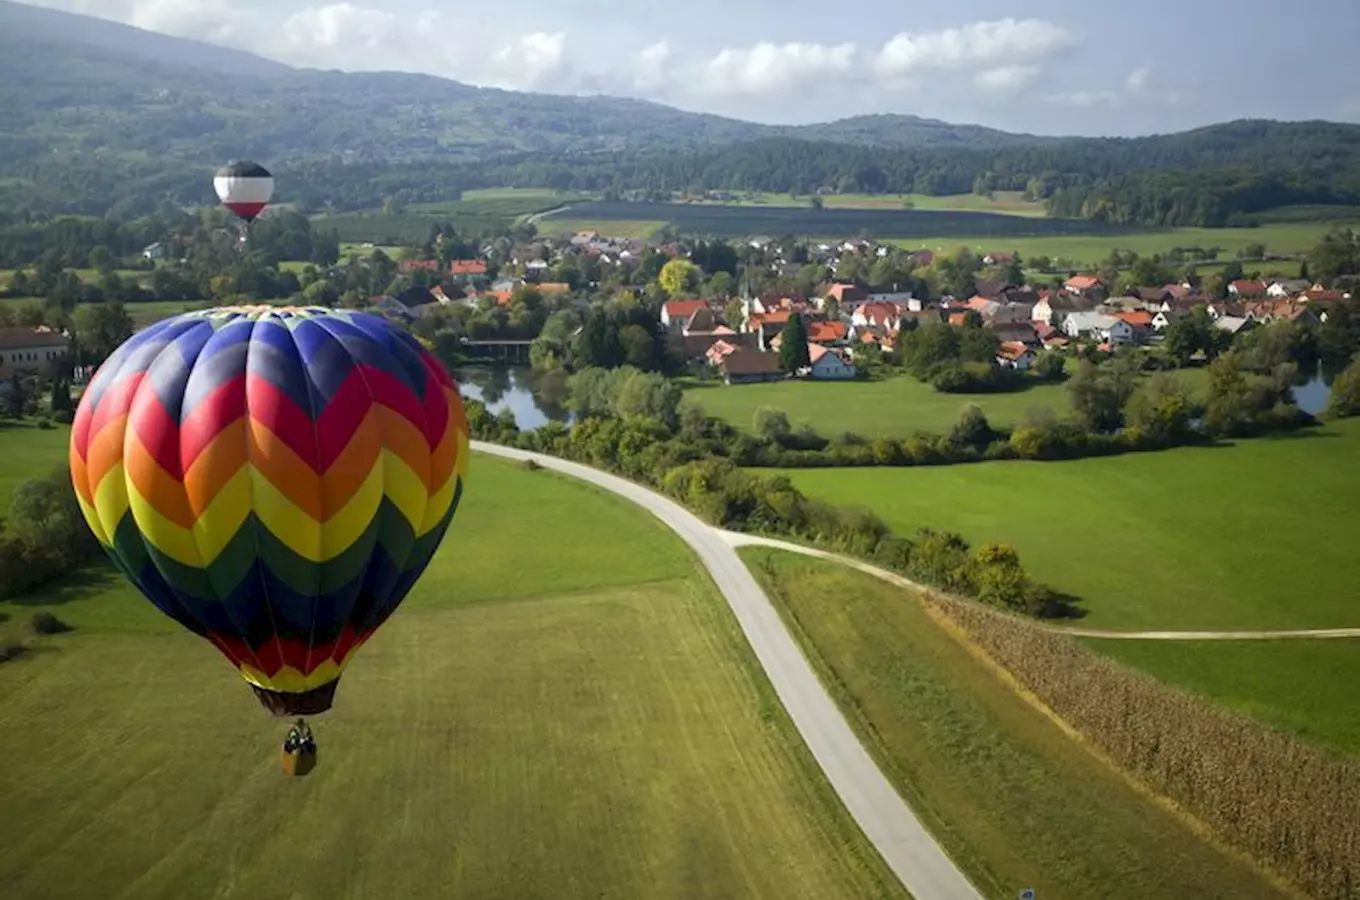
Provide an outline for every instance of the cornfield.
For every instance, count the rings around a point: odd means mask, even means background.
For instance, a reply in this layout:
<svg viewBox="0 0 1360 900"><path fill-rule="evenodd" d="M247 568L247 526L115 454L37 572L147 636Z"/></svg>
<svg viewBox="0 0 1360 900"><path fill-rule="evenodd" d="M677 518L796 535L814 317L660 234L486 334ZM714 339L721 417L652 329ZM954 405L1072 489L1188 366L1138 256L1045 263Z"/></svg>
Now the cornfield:
<svg viewBox="0 0 1360 900"><path fill-rule="evenodd" d="M930 602L968 633L975 642L1048 707L1143 784L1170 799L1208 826L1220 839L1264 863L1315 897L1339 900L1360 899L1360 762L1337 757L1163 684L1089 651L1070 637L1051 632L1014 617L931 592Z"/></svg>

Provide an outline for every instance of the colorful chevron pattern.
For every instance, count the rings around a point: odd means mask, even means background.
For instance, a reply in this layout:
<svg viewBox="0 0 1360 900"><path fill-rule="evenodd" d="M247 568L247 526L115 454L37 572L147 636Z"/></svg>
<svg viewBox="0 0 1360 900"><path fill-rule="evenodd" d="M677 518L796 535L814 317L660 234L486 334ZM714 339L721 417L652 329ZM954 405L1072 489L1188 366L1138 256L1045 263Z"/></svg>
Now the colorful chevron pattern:
<svg viewBox="0 0 1360 900"><path fill-rule="evenodd" d="M460 504L469 454L468 427L458 389L443 367L409 334L376 315L321 307L250 307L196 311L157 323L131 337L101 367L84 393L74 421L70 451L71 474L85 519L123 573L165 614L213 643L251 684L266 692L299 695L335 682L354 653L394 611L429 563Z"/></svg>

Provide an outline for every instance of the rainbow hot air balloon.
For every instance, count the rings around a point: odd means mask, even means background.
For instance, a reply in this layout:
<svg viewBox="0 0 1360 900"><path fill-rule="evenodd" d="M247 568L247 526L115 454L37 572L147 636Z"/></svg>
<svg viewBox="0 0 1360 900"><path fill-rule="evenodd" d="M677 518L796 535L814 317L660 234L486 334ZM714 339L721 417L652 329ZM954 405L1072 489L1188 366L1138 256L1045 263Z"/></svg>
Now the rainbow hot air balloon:
<svg viewBox="0 0 1360 900"><path fill-rule="evenodd" d="M99 369L78 405L69 452L73 480L85 519L122 572L165 614L213 643L249 683L264 706L276 715L305 716L328 710L345 665L405 598L439 546L462 497L469 453L468 426L457 387L440 364L412 336L386 320L366 313L320 308L246 306L191 312L158 323L129 338Z"/></svg>
<svg viewBox="0 0 1360 900"><path fill-rule="evenodd" d="M221 168L214 177L214 188L222 204L229 210L249 224L262 213L272 198L274 190L274 178L264 167L255 162L234 162Z"/></svg>

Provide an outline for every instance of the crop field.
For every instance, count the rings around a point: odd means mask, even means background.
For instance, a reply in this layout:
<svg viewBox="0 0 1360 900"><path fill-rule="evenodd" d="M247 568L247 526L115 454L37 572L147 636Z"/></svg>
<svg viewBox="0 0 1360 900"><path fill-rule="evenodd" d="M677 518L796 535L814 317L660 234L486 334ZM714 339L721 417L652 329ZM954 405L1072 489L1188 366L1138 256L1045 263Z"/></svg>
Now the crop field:
<svg viewBox="0 0 1360 900"><path fill-rule="evenodd" d="M562 215L608 233L614 222L664 221L686 234L707 234L729 237L756 235L840 236L848 237L866 233L879 238L920 239L940 235L955 235L954 240L985 236L994 239L1029 237L1124 235L1129 229L1088 220L1029 217L987 212L952 210L832 208L818 210L809 208L707 204L602 202L577 203ZM541 228L551 228L556 217L548 216L542 221Z"/></svg>
<svg viewBox="0 0 1360 900"><path fill-rule="evenodd" d="M0 668L0 801L0 883L15 897L548 897L905 897L826 786L757 667L732 617L685 549L644 512L565 479L478 457L473 463L469 492L453 531L408 603L359 654L343 679L333 711L315 720L320 764L306 779L288 780L277 769L282 725L261 711L246 686L204 641L183 633L103 569L25 603L0 604L0 612L15 618L49 608L77 629Z"/></svg>
<svg viewBox="0 0 1360 900"><path fill-rule="evenodd" d="M559 207L581 198L579 194L532 188L499 188L464 192L463 200L412 204L401 211L390 215L377 211L350 212L319 216L313 218L314 226L336 231L343 245L370 243L398 247L426 241L431 225L445 222L473 234L509 224L519 218Z"/></svg>
<svg viewBox="0 0 1360 900"><path fill-rule="evenodd" d="M582 194L543 188L494 188L464 191L461 200L441 203L414 203L406 208L407 212L423 215L438 216L449 215L456 216L473 214L481 216L502 218L508 220L549 210L584 199Z"/></svg>
<svg viewBox="0 0 1360 900"><path fill-rule="evenodd" d="M1169 684L1190 691L1309 742L1360 757L1360 658L1360 639L1292 640L1223 642L1137 641L1086 639L1082 642L1092 649L1145 672Z"/></svg>
<svg viewBox="0 0 1360 900"><path fill-rule="evenodd" d="M571 210L560 216L555 215L543 218L536 223L540 234L569 236L584 231L593 230L609 237L635 239L647 239L666 226L667 222L659 220L624 220L602 221L576 218Z"/></svg>
<svg viewBox="0 0 1360 900"><path fill-rule="evenodd" d="M1120 776L1018 696L934 622L919 603L895 587L838 565L763 549L741 551L854 728L889 777L987 897L1015 897L1022 888L1033 888L1040 898L1278 897L1283 896L1250 867L1210 845L1180 819L1130 787Z"/></svg>
<svg viewBox="0 0 1360 900"><path fill-rule="evenodd" d="M1360 470L1353 464L1360 449L1360 421L1349 420L1300 433L1253 439L1228 445L1049 463L1014 461L927 468L779 470L810 496L871 509L904 535L924 526L957 531L974 543L1012 543L1034 577L1077 597L1088 614L1082 626L1134 630L1270 629L1360 627L1355 587L1360 581L1360 557L1354 553L1354 510L1360 502Z"/></svg>

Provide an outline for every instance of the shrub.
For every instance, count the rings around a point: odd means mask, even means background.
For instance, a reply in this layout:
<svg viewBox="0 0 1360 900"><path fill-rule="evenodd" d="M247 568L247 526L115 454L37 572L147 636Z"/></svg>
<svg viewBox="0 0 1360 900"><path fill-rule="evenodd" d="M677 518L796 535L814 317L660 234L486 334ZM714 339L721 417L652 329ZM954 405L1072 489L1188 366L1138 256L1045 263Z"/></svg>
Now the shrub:
<svg viewBox="0 0 1360 900"><path fill-rule="evenodd" d="M70 631L71 627L50 612L38 612L33 615L30 621L31 628L36 634L47 635L64 633Z"/></svg>
<svg viewBox="0 0 1360 900"><path fill-rule="evenodd" d="M54 423L48 418L38 419L37 426L40 430L53 430L55 427Z"/></svg>
<svg viewBox="0 0 1360 900"><path fill-rule="evenodd" d="M6 662L20 657L26 652L26 648L24 644L16 638L10 637L0 637L0 663Z"/></svg>
<svg viewBox="0 0 1360 900"><path fill-rule="evenodd" d="M521 468L528 471L533 472L539 471L544 467L533 459L526 459L521 464Z"/></svg>

